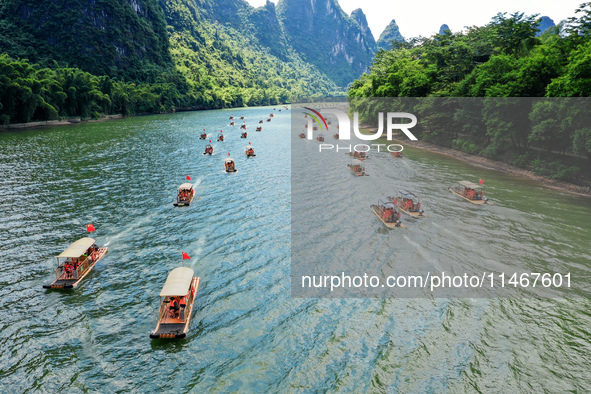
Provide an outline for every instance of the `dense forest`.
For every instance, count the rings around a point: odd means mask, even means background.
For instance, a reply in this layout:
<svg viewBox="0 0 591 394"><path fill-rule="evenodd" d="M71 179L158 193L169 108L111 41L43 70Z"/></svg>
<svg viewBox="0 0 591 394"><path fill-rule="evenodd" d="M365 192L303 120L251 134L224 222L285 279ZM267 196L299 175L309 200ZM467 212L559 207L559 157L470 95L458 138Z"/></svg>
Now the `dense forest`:
<svg viewBox="0 0 591 394"><path fill-rule="evenodd" d="M369 71L353 83L348 94L358 106L366 121L375 117L362 97L432 97L436 98L479 97L571 97L589 97L591 93L591 3L583 3L578 10L575 17L561 23L537 37L539 20L536 15L527 17L522 13L498 14L485 26L468 28L465 32L453 33L448 30L429 38L420 38L393 44L392 50L379 50ZM446 103L446 117L423 100L412 108L420 116L432 119L431 125L445 124L449 127L429 127L420 134L423 140L531 168L538 173L556 178L577 181L583 176L589 176L591 157L591 123L586 114L590 113L589 100L569 101L565 99L519 101L528 103L525 119L511 118L512 108L509 101L499 106L498 101L480 100L481 106L464 106L450 98Z"/></svg>
<svg viewBox="0 0 591 394"><path fill-rule="evenodd" d="M281 102L288 102L294 97L345 93L329 77L307 62L287 44L279 25L273 3L255 10L242 0L226 0L219 2L208 0L98 0L67 1L63 4L49 1L7 0L0 3L0 124L59 119L63 117L79 117L88 118L111 114L159 113L187 109L221 108L248 105L271 105Z"/></svg>

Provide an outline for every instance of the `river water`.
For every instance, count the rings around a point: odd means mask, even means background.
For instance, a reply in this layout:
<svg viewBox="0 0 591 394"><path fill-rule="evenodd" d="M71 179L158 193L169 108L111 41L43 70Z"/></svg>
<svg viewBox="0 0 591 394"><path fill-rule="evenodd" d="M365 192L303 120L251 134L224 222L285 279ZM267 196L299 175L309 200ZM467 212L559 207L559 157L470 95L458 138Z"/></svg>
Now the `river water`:
<svg viewBox="0 0 591 394"><path fill-rule="evenodd" d="M588 298L517 299L381 298L351 299L292 298L290 277L291 163L289 111L278 112L259 134L252 129L274 109L270 107L159 115L44 129L0 133L0 326L0 379L3 391L131 392L253 392L349 390L360 392L433 391L591 391L591 303ZM409 149L397 172L399 185L433 196L428 205L434 219L405 234L410 245L421 232L464 207L456 200L452 210L436 195L454 179L483 177L491 186L488 194L498 205L484 214L470 209L468 214L486 221L503 218L503 227L490 226L486 238L508 250L521 250L522 256L539 252L548 266L571 267L581 278L589 279L591 200L548 189L535 183L470 166L441 155ZM202 280L188 337L178 341L149 340L158 315L158 294L171 268L188 264ZM51 282L56 256L75 240L85 235L85 225L92 222L97 230L93 237L110 250L80 286L72 291L43 290L42 285ZM173 208L176 190L188 174L197 186L197 196L189 208ZM204 127L212 138L223 128L226 142L213 142L215 155L202 156L205 142L197 138ZM247 118L249 139L240 139L238 127L227 127L230 114ZM223 163L229 152L236 160L238 173L224 174ZM450 247L469 248L472 241L459 238L450 230ZM251 141L258 157L245 159L244 147ZM380 229L377 221L374 226L381 237L395 236ZM181 260L181 252L187 252L192 260ZM426 259L430 256L419 250L416 255Z"/></svg>

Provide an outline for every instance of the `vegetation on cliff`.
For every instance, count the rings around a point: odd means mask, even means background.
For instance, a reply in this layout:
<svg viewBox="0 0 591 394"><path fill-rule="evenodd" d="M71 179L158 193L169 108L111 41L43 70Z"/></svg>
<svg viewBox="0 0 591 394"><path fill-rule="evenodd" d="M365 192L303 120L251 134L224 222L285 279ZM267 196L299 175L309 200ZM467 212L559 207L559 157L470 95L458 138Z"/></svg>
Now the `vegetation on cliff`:
<svg viewBox="0 0 591 394"><path fill-rule="evenodd" d="M24 122L74 116L91 117L116 113L129 114L167 112L182 109L220 108L232 106L277 104L290 101L292 97L336 94L339 89L327 76L301 58L286 42L272 3L255 10L242 0L211 1L169 0L119 0L69 1L65 4L45 1L7 0L0 5L0 83L0 123ZM237 11L230 15L227 10Z"/></svg>
<svg viewBox="0 0 591 394"><path fill-rule="evenodd" d="M466 32L454 33L450 31L393 48L389 51L379 51L369 72L354 82L348 93L350 97L590 97L591 90L591 3L584 3L578 11L577 16L556 27L547 29L541 37L537 37L539 21L536 16L526 16L521 13L496 15L487 26L469 28ZM512 107L504 107L505 123L486 123L486 112L478 107L471 113L452 105L448 109L453 121L466 125L459 133L438 133L436 128L422 134L424 140L498 159L511 160L518 165L542 168L546 171L560 167L560 177L575 181L581 172L589 171L589 160L568 171L561 171L575 160L570 154L585 156L591 159L591 127L582 114L590 110L579 104L575 106L577 113L568 112L568 108L557 108L563 104L543 101L529 109L528 119L511 119ZM551 126L550 107L563 115L564 122ZM423 106L421 112L416 115L429 116L429 106ZM541 155L534 148L555 152Z"/></svg>

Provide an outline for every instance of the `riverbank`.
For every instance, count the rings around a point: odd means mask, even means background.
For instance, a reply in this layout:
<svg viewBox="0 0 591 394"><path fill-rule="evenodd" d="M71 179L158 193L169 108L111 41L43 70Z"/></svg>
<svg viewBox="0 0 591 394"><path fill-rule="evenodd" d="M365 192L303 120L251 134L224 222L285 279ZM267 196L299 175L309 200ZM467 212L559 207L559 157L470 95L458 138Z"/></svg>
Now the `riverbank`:
<svg viewBox="0 0 591 394"><path fill-rule="evenodd" d="M472 165L495 170L512 175L524 177L533 180L537 181L547 187L557 190L584 196L591 197L591 187L587 186L582 186L567 182L550 179L546 177L534 174L532 171L514 166L503 162L497 161L483 157L470 154L450 148L440 146L422 141L394 140L394 141L403 145L411 146L414 148L426 150L452 157Z"/></svg>
<svg viewBox="0 0 591 394"><path fill-rule="evenodd" d="M123 114L115 114L111 115L107 115L103 116L97 119L87 119L83 120L78 117L59 120L42 121L22 123L17 123L4 125L0 125L0 130L20 130L25 129L40 128L50 126L55 126L68 125L82 123L93 122L97 122L109 120L114 119L119 119L123 118Z"/></svg>
<svg viewBox="0 0 591 394"><path fill-rule="evenodd" d="M571 183L552 179L538 175L529 170L525 169L499 161L494 160L445 147L421 141L399 140L393 139L393 142L399 143L404 146L408 145L414 148L421 149L452 157L472 165L495 170L508 174L527 178L538 182L547 187L557 190L587 197L591 197L591 187L578 185ZM365 124L360 124L361 128L375 133L378 128Z"/></svg>

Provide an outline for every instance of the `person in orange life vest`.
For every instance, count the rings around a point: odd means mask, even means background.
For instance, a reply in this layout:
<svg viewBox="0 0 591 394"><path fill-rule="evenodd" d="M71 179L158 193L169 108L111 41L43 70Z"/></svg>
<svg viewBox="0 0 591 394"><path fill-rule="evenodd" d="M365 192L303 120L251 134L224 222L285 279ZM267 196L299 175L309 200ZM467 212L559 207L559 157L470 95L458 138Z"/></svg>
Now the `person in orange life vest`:
<svg viewBox="0 0 591 394"><path fill-rule="evenodd" d="M391 213L390 209L385 209L384 211L383 218L385 222L390 222L391 220Z"/></svg>
<svg viewBox="0 0 591 394"><path fill-rule="evenodd" d="M70 262L68 265L67 272L68 270L68 276L71 277L73 276L73 273L76 268L77 268L75 264L77 264L74 262Z"/></svg>
<svg viewBox="0 0 591 394"><path fill-rule="evenodd" d="M169 308L171 316L172 317L176 317L177 313L179 310L179 303L176 297L172 297L170 301Z"/></svg>

